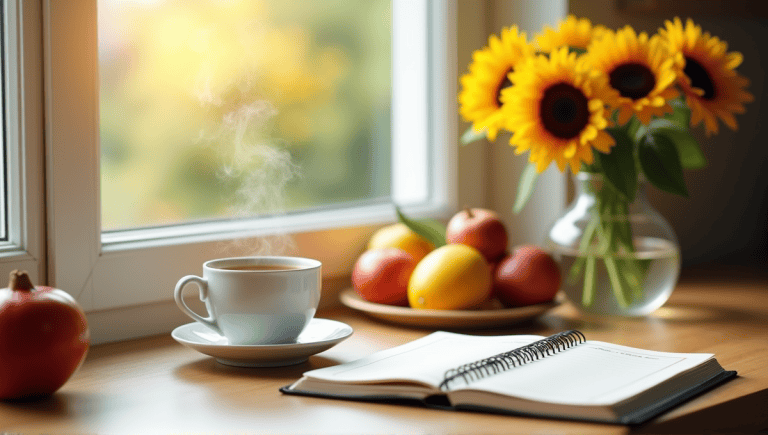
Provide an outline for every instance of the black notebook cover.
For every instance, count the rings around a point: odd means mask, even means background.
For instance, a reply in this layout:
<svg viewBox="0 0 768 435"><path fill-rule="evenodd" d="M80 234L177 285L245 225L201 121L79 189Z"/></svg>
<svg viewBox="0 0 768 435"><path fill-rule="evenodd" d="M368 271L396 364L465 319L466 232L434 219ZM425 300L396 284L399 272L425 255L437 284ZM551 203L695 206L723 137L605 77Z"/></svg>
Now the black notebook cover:
<svg viewBox="0 0 768 435"><path fill-rule="evenodd" d="M430 396L423 400L413 399L405 399L401 397L385 395L351 396L317 393L303 391L291 390L288 385L279 389L282 393L286 394L345 400L364 401L399 405L420 406L437 409L470 411L512 415L564 419L564 417L556 415L534 414L528 414L500 408L491 408L480 406L463 405L456 407L452 406L444 396ZM662 400L623 416L616 423L628 425L635 425L644 423L652 419L682 403L736 376L736 371L723 371L708 380L681 391ZM577 420L605 423L605 421L586 418L581 418Z"/></svg>

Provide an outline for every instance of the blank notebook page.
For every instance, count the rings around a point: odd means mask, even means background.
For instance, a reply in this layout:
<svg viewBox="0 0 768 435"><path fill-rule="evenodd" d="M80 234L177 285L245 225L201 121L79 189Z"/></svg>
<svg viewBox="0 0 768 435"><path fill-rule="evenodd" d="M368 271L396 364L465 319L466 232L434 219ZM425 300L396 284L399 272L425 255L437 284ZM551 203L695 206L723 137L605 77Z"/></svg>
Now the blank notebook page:
<svg viewBox="0 0 768 435"><path fill-rule="evenodd" d="M525 345L542 338L537 336L517 336L483 337L455 334L441 331L399 347L380 352L359 360L337 366L306 372L305 376L328 380L352 382L370 382L391 379L406 379L429 383L436 386L443 380L444 373L449 369Z"/></svg>
<svg viewBox="0 0 768 435"><path fill-rule="evenodd" d="M476 389L538 401L576 405L588 405L611 404L633 396L661 381L686 370L712 357L712 354L686 354L655 352L598 342L587 342L556 354L472 383L467 386L456 385L452 389Z"/></svg>

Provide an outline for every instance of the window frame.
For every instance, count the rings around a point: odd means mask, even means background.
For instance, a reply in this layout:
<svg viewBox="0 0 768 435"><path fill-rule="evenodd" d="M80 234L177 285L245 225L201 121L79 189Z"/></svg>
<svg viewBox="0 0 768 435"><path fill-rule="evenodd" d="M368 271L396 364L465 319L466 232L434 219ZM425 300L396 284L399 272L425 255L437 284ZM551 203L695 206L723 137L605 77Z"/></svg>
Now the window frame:
<svg viewBox="0 0 768 435"><path fill-rule="evenodd" d="M4 124L3 128L6 157L3 170L5 174L7 199L7 241L0 242L0 275L7 276L14 269L26 270L35 283L45 283L45 243L43 177L43 164L42 57L40 40L41 28L41 12L39 3L20 0L6 0L1 3L3 10L3 91Z"/></svg>
<svg viewBox="0 0 768 435"><path fill-rule="evenodd" d="M99 201L98 58L96 0L63 4L54 0L43 0L43 24L47 189L49 233L48 282L72 294L88 313L93 340L97 342L111 341L166 331L185 319L171 301L175 283L181 276L201 273L201 263L215 257L248 255L249 242L242 237L256 237L286 230L295 241L295 255L316 258L323 262L323 278L347 277L371 233L380 225L396 220L393 204L375 204L349 208L327 209L254 220L186 225L173 230L165 229L166 236L160 237L151 230L139 230L128 233L101 234ZM393 117L393 160L407 163L415 160L408 150L420 150L428 195L409 205L408 184L393 182L393 200L406 202L404 209L409 215L447 218L456 208L456 133L455 76L456 1L394 0L393 15L420 16L425 22L420 34L422 51L412 50L414 39L393 37L393 58L410 55L408 68L393 71L393 106L420 86L424 92L417 99L423 112L420 124L407 123L415 117ZM415 168L395 163L394 180L413 172ZM226 244L235 239L241 240L234 247ZM418 80L414 83L406 83L410 77Z"/></svg>

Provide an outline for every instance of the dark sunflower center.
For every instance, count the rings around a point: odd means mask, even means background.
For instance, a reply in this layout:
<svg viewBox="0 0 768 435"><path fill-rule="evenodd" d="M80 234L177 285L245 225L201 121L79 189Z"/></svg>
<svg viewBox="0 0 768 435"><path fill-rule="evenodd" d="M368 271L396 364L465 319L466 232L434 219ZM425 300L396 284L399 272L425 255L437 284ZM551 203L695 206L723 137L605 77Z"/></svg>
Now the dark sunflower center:
<svg viewBox="0 0 768 435"><path fill-rule="evenodd" d="M549 87L544 91L539 109L541 121L547 131L558 138L567 139L576 137L588 123L589 117L588 101L582 91L568 84L560 83Z"/></svg>
<svg viewBox="0 0 768 435"><path fill-rule="evenodd" d="M703 98L709 100L713 99L716 93L714 84L710 76L704 67L695 60L689 57L685 57L686 62L684 72L691 80L691 86L697 88L702 89L704 92Z"/></svg>
<svg viewBox="0 0 768 435"><path fill-rule="evenodd" d="M618 91L622 96L630 98L634 100L647 96L655 87L655 78L653 72L645 65L634 63L619 65L609 74L611 86Z"/></svg>
<svg viewBox="0 0 768 435"><path fill-rule="evenodd" d="M502 80L498 86L496 92L496 98L497 106L500 107L502 106L501 98L501 94L502 90L513 85L508 76L512 71L513 73L513 68L508 69L504 74Z"/></svg>

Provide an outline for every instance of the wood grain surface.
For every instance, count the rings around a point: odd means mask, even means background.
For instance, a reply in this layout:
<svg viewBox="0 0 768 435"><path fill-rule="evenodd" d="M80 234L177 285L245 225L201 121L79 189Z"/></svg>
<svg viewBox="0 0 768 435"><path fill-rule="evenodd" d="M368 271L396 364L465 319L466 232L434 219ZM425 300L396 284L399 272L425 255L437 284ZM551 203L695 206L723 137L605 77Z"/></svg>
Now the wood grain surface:
<svg viewBox="0 0 768 435"><path fill-rule="evenodd" d="M345 308L326 309L317 316L346 322L356 330L348 340L300 365L280 368L256 369L229 367L176 343L167 335L93 347L80 371L53 397L31 402L0 402L0 432L76 434L227 433L434 433L556 433L571 434L594 433L755 433L768 430L768 274L765 270L731 269L688 271L667 304L651 316L643 319L587 318L565 304L535 320L507 328L471 332L478 334L530 334L547 335L566 329L579 329L590 339L661 351L714 353L724 368L738 371L739 377L692 400L645 425L635 427L465 412L453 412L390 404L367 403L283 395L277 390L299 378L305 371L346 362L416 339L432 331L382 323Z"/></svg>

